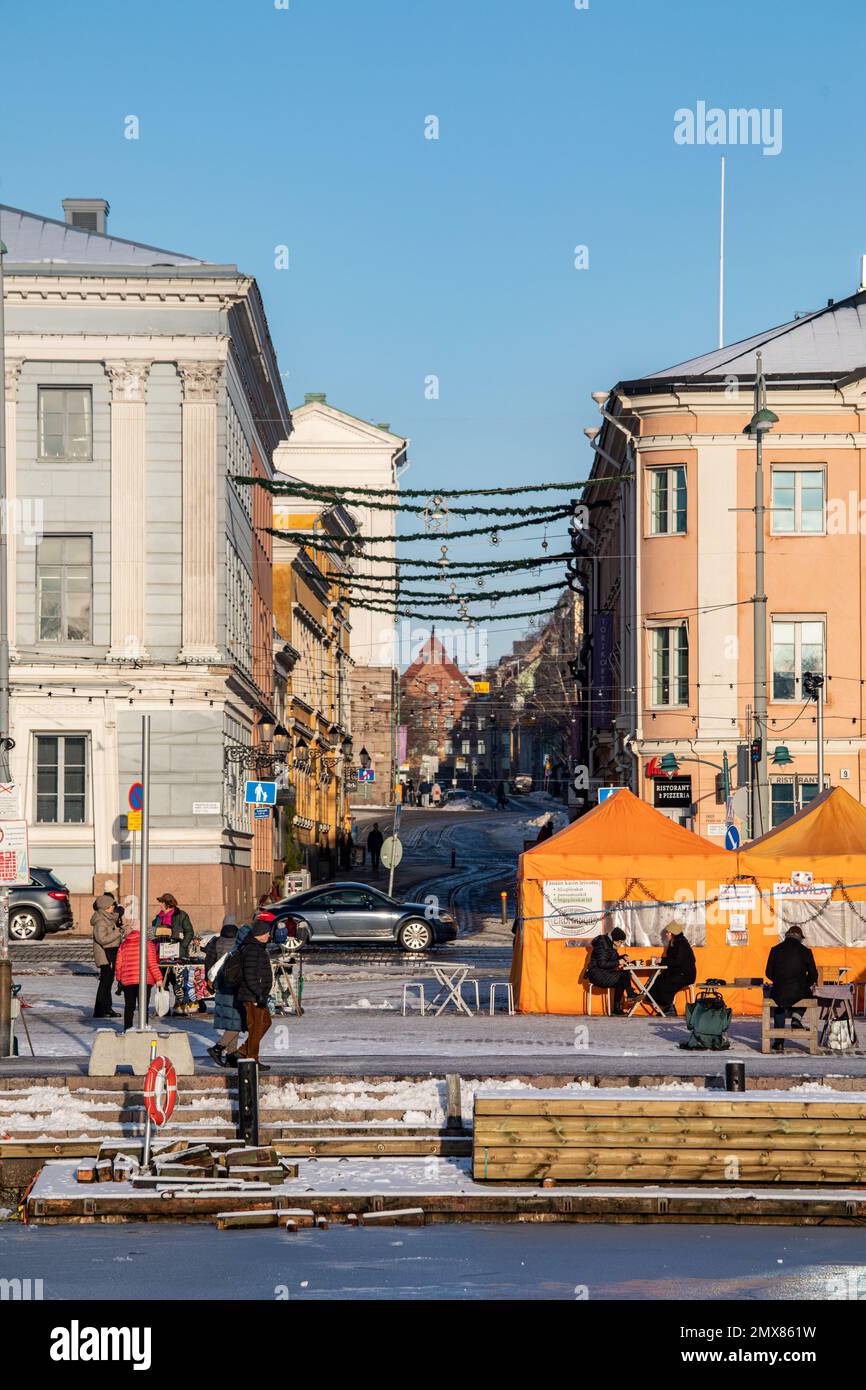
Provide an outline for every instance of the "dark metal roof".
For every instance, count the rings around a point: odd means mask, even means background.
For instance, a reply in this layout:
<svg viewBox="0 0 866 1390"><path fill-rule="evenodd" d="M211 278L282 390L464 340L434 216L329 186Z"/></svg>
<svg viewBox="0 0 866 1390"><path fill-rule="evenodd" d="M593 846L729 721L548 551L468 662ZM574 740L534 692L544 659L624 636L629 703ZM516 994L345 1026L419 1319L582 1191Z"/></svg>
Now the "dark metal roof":
<svg viewBox="0 0 866 1390"><path fill-rule="evenodd" d="M111 267L168 265L173 266L202 266L208 264L200 259L112 236L78 228L59 220L45 217L0 204L0 237L8 247L7 264L39 265L45 263L74 266Z"/></svg>

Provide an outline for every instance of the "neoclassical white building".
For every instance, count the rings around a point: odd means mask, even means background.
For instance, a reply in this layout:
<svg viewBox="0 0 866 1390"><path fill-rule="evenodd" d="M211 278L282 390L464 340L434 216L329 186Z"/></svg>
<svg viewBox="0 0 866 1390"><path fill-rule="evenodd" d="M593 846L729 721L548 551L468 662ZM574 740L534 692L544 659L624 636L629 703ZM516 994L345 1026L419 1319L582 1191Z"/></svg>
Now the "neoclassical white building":
<svg viewBox="0 0 866 1390"><path fill-rule="evenodd" d="M274 462L277 473L321 486L395 489L407 465L408 440L394 433L386 423L374 424L329 405L324 393L307 393L304 404L292 410L293 430L290 438L275 451ZM356 757L363 746L370 754L377 779L376 800L391 801L396 777L394 737L398 674L395 624L388 615L354 604L350 607L351 723ZM360 535L373 543L351 561L354 575L365 584L394 581L396 542L396 512L363 503L346 502ZM374 598L373 591L359 588L357 592Z"/></svg>
<svg viewBox="0 0 866 1390"><path fill-rule="evenodd" d="M257 720L274 707L269 503L263 492L235 481L249 475L272 476L273 449L293 428L256 281L237 270L114 237L105 230L108 205L100 200L65 200L65 222L0 206L0 234L5 243L7 465L10 525L12 772L23 788L33 862L52 868L68 883L82 912L107 878L129 887L130 835L122 829L129 785L139 777L141 715L152 715L151 896L170 888L200 926L214 925L227 908L243 911L274 867L276 845L271 821L252 822L242 800L243 773L225 760L226 745L251 745Z"/></svg>

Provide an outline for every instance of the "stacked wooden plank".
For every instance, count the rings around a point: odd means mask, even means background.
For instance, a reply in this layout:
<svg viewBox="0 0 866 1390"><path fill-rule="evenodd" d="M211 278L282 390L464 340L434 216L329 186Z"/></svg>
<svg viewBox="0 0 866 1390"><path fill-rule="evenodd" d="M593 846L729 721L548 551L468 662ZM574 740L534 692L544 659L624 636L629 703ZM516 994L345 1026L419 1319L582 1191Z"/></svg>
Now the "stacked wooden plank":
<svg viewBox="0 0 866 1390"><path fill-rule="evenodd" d="M512 1183L587 1182L855 1185L866 1183L866 1104L845 1101L761 1099L761 1092L690 1099L660 1098L620 1099L595 1091L590 1098L547 1091L539 1093L478 1093L474 1106L473 1176L476 1180Z"/></svg>

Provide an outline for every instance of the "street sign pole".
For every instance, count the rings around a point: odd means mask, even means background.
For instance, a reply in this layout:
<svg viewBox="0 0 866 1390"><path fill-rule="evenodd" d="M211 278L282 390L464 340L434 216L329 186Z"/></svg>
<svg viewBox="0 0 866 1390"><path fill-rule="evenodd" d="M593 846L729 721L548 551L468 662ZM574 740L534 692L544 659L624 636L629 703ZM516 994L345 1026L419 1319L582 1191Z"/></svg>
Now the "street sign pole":
<svg viewBox="0 0 866 1390"><path fill-rule="evenodd" d="M147 1027L147 957L148 939L147 934L149 859L150 752L151 715L142 715L142 779L143 791L139 912L140 951L139 964L139 1014L138 1031L145 1031Z"/></svg>

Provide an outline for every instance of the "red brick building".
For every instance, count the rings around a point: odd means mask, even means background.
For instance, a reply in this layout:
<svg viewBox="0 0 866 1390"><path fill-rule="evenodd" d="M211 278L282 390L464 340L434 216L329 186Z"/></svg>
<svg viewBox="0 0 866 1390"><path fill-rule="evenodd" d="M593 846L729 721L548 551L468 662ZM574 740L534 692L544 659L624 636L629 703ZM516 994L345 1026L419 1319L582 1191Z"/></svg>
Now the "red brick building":
<svg viewBox="0 0 866 1390"><path fill-rule="evenodd" d="M473 683L457 666L434 631L424 644L419 653L400 678L401 700L401 724L405 725L409 775L416 783L438 776L440 782L465 781L471 776L471 759L478 752L473 743L473 733L460 728L464 709L473 696Z"/></svg>

